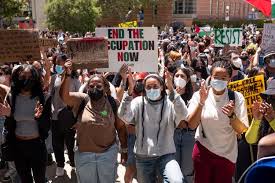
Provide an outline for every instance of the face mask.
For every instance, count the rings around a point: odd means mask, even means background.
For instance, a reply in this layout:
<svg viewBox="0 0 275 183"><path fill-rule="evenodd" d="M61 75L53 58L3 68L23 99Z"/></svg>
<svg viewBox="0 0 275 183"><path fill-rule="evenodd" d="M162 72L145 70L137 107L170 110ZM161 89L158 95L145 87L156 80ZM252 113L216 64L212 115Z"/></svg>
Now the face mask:
<svg viewBox="0 0 275 183"><path fill-rule="evenodd" d="M239 58L232 61L232 62L235 67L240 69L242 66L242 60Z"/></svg>
<svg viewBox="0 0 275 183"><path fill-rule="evenodd" d="M270 66L268 67L275 68L275 59L271 59L268 65Z"/></svg>
<svg viewBox="0 0 275 183"><path fill-rule="evenodd" d="M19 88L20 88L26 91L30 91L32 89L33 85L33 84L32 80L28 79L22 79L24 80L19 80Z"/></svg>
<svg viewBox="0 0 275 183"><path fill-rule="evenodd" d="M3 76L0 76L0 83L3 84L6 80L5 76L1 75Z"/></svg>
<svg viewBox="0 0 275 183"><path fill-rule="evenodd" d="M160 89L149 89L151 90L146 90L146 95L148 98L148 99L152 101L156 101L160 97L161 93Z"/></svg>
<svg viewBox="0 0 275 183"><path fill-rule="evenodd" d="M172 65L167 68L170 73L174 73L176 69L177 69L175 65L174 64Z"/></svg>
<svg viewBox="0 0 275 183"><path fill-rule="evenodd" d="M140 93L143 91L144 87L144 86L143 82L139 82L141 81L137 82L136 83L136 84L134 88L135 93L139 94Z"/></svg>
<svg viewBox="0 0 275 183"><path fill-rule="evenodd" d="M210 85L211 83L211 85L215 90L219 92L219 91L223 91L225 88L226 90L227 84L229 82L225 81L216 79L212 79Z"/></svg>
<svg viewBox="0 0 275 183"><path fill-rule="evenodd" d="M92 100L97 101L103 97L103 90L99 90L98 88L92 88L94 89L90 89L88 92L88 94L91 99Z"/></svg>
<svg viewBox="0 0 275 183"><path fill-rule="evenodd" d="M179 77L177 79L175 76L174 81L174 83L176 87L184 88L185 87L187 83L186 80Z"/></svg>
<svg viewBox="0 0 275 183"><path fill-rule="evenodd" d="M193 52L196 50L196 47L194 47L190 46L190 51Z"/></svg>
<svg viewBox="0 0 275 183"><path fill-rule="evenodd" d="M56 65L55 68L56 73L58 74L62 74L64 71L63 67L59 65Z"/></svg>
<svg viewBox="0 0 275 183"><path fill-rule="evenodd" d="M197 76L198 75L194 74L190 76L191 82L196 82L197 80Z"/></svg>
<svg viewBox="0 0 275 183"><path fill-rule="evenodd" d="M195 67L194 70L201 73L204 72L204 68L202 67Z"/></svg>

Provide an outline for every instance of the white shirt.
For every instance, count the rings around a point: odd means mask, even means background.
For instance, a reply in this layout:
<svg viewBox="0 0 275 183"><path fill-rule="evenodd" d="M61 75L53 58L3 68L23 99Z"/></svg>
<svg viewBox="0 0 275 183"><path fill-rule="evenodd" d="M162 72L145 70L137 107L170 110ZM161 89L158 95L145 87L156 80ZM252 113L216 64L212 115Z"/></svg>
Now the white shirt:
<svg viewBox="0 0 275 183"><path fill-rule="evenodd" d="M228 104L229 100L228 93L227 89L223 95L218 96L214 94L212 88L209 90L209 94L202 111L201 118L201 122L196 131L195 138L199 142L210 151L217 155L225 158L229 160L234 163L236 162L237 158L238 151L237 146L237 139L236 134L234 130L230 124L230 119L222 111L222 107L227 104ZM244 97L241 93L235 91L235 113L238 119L242 122L247 126L249 126L247 113L247 109ZM200 98L199 92L195 92L190 102L188 109L188 113L191 114L199 104ZM202 132L202 125L205 134L206 138L203 137Z"/></svg>

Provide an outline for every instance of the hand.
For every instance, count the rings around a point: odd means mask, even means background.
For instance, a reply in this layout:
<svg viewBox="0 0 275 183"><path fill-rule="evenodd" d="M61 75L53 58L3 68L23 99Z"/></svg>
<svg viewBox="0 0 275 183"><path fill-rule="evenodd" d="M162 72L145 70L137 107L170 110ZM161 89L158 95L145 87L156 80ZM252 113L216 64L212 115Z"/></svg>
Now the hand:
<svg viewBox="0 0 275 183"><path fill-rule="evenodd" d="M64 65L64 67L67 75L68 73L70 75L72 72L72 62L69 60L68 59Z"/></svg>
<svg viewBox="0 0 275 183"><path fill-rule="evenodd" d="M37 119L41 117L43 111L43 107L41 103L40 105L40 102L37 102L35 109L35 116L34 114L35 118L36 119Z"/></svg>
<svg viewBox="0 0 275 183"><path fill-rule="evenodd" d="M124 63L121 67L119 71L119 73L121 76L124 82L125 80L125 83L127 79L128 65Z"/></svg>
<svg viewBox="0 0 275 183"><path fill-rule="evenodd" d="M121 164L124 166L126 166L128 155L127 153L121 153Z"/></svg>
<svg viewBox="0 0 275 183"><path fill-rule="evenodd" d="M262 120L264 111L262 110L261 106L261 102L257 101L253 103L252 108L252 114L254 119L257 120Z"/></svg>
<svg viewBox="0 0 275 183"><path fill-rule="evenodd" d="M133 76L132 74L130 66L128 72L129 72L128 77L128 93L130 96L133 92L135 83L134 85L134 81Z"/></svg>
<svg viewBox="0 0 275 183"><path fill-rule="evenodd" d="M11 113L11 108L9 104L8 104L6 100L4 104L0 103L0 116L5 116L10 117Z"/></svg>
<svg viewBox="0 0 275 183"><path fill-rule="evenodd" d="M210 87L207 89L206 89L205 85L205 81L202 81L201 86L199 91L200 97L200 104L205 104L206 99L207 99Z"/></svg>
<svg viewBox="0 0 275 183"><path fill-rule="evenodd" d="M222 107L222 111L225 115L230 116L234 113L235 104L234 103L231 99L228 104L227 104Z"/></svg>
<svg viewBox="0 0 275 183"><path fill-rule="evenodd" d="M166 67L165 70L165 83L169 91L172 92L173 90L173 84L172 77L170 73Z"/></svg>
<svg viewBox="0 0 275 183"><path fill-rule="evenodd" d="M181 95L185 92L185 89L184 88L176 87L176 92Z"/></svg>
<svg viewBox="0 0 275 183"><path fill-rule="evenodd" d="M275 113L273 109L272 105L265 102L263 104L262 102L262 107L263 107L265 112L264 115L265 119L269 122L270 122L275 119Z"/></svg>
<svg viewBox="0 0 275 183"><path fill-rule="evenodd" d="M52 63L50 61L46 56L44 62L44 67L46 71L46 72L50 71L51 67L52 67Z"/></svg>

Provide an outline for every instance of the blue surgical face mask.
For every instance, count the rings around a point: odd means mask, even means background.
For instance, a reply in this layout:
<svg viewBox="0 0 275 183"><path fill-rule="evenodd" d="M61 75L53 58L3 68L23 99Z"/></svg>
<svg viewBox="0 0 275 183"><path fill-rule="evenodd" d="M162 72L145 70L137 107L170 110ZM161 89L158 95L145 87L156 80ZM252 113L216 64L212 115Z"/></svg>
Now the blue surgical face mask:
<svg viewBox="0 0 275 183"><path fill-rule="evenodd" d="M211 85L214 89L215 90L219 92L220 91L222 91L226 89L227 87L228 82L226 81L216 79L212 79L210 85L211 83Z"/></svg>
<svg viewBox="0 0 275 183"><path fill-rule="evenodd" d="M58 74L62 74L64 71L63 67L59 65L56 65L55 68L56 73Z"/></svg>
<svg viewBox="0 0 275 183"><path fill-rule="evenodd" d="M154 101L158 100L161 95L161 90L159 89L151 89L147 90L146 88L146 95L149 100Z"/></svg>

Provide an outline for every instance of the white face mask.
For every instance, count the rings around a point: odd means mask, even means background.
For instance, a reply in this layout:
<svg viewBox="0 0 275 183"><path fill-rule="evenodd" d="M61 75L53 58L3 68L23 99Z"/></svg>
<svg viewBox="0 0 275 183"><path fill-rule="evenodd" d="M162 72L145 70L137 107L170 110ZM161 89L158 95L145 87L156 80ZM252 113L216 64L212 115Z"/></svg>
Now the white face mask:
<svg viewBox="0 0 275 183"><path fill-rule="evenodd" d="M232 62L234 66L238 68L242 68L243 67L242 62L243 61L239 58L236 59L232 61Z"/></svg>
<svg viewBox="0 0 275 183"><path fill-rule="evenodd" d="M198 48L196 47L190 46L190 51L193 52Z"/></svg>
<svg viewBox="0 0 275 183"><path fill-rule="evenodd" d="M219 92L225 90L227 87L228 82L226 81L216 79L212 79L210 83L212 87L213 88L215 88L213 89Z"/></svg>
<svg viewBox="0 0 275 183"><path fill-rule="evenodd" d="M197 75L195 74L191 75L190 78L191 82L196 82L197 80Z"/></svg>
<svg viewBox="0 0 275 183"><path fill-rule="evenodd" d="M158 100L161 94L161 93L160 89L153 89L147 90L146 88L146 96L147 96L149 100L155 101Z"/></svg>
<svg viewBox="0 0 275 183"><path fill-rule="evenodd" d="M174 83L176 87L183 88L185 87L187 83L185 79L183 79L180 77L175 77L174 79Z"/></svg>
<svg viewBox="0 0 275 183"><path fill-rule="evenodd" d="M6 80L5 76L3 75L1 76L0 77L0 84L3 84Z"/></svg>
<svg viewBox="0 0 275 183"><path fill-rule="evenodd" d="M275 59L271 59L268 65L269 67L274 68L275 68Z"/></svg>

